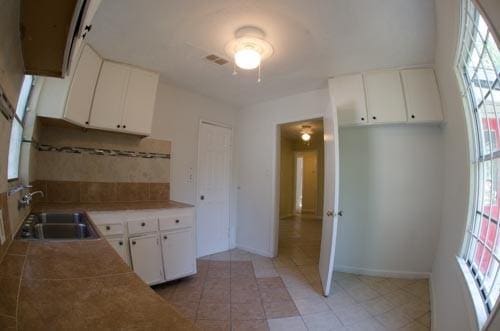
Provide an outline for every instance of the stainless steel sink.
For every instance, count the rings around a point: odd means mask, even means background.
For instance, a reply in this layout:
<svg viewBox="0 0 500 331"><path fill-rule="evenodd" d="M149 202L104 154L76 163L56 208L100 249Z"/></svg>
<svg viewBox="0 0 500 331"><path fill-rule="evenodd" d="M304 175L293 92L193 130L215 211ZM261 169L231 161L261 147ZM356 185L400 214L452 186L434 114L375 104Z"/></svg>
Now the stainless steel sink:
<svg viewBox="0 0 500 331"><path fill-rule="evenodd" d="M23 239L42 240L75 240L94 239L99 238L98 234L92 224L88 219L85 213L76 213L46 213L30 214L26 219L16 237Z"/></svg>

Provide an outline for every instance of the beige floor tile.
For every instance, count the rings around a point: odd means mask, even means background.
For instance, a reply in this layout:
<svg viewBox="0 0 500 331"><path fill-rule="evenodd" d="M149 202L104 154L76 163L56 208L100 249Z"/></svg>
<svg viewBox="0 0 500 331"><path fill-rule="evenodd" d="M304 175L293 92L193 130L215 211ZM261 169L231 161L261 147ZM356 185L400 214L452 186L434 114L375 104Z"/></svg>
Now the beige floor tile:
<svg viewBox="0 0 500 331"><path fill-rule="evenodd" d="M362 303L363 307L373 316L376 316L387 312L395 308L396 306L391 302L385 298L383 297L379 297Z"/></svg>
<svg viewBox="0 0 500 331"><path fill-rule="evenodd" d="M259 278L271 277L275 277L279 276L279 275L274 267L275 266L273 266L268 268L260 267L254 268L254 272L256 277Z"/></svg>
<svg viewBox="0 0 500 331"><path fill-rule="evenodd" d="M371 318L371 315L365 310L361 304L352 304L354 305L331 308L335 314L345 326L352 325L367 319Z"/></svg>
<svg viewBox="0 0 500 331"><path fill-rule="evenodd" d="M416 298L413 296L405 291L400 289L400 290L395 291L390 293L386 295L384 295L384 297L395 305L397 306L401 306L408 303L412 302Z"/></svg>
<svg viewBox="0 0 500 331"><path fill-rule="evenodd" d="M302 316L319 313L323 312L330 311L330 307L326 304L324 299L320 297L315 297L317 298L307 298L294 300L296 306Z"/></svg>
<svg viewBox="0 0 500 331"><path fill-rule="evenodd" d="M333 312L329 311L325 312L303 316L304 321L308 330L311 331L334 330L338 330L343 328L343 325Z"/></svg>
<svg viewBox="0 0 500 331"><path fill-rule="evenodd" d="M232 321L232 330L235 331L268 331L269 329L268 325L267 320L263 319L264 320L238 320Z"/></svg>
<svg viewBox="0 0 500 331"><path fill-rule="evenodd" d="M236 289L232 289L230 295L231 304L236 303L261 303L261 297L258 290Z"/></svg>
<svg viewBox="0 0 500 331"><path fill-rule="evenodd" d="M383 325L374 318L368 318L361 321L355 323L351 325L346 326L342 331L388 331Z"/></svg>
<svg viewBox="0 0 500 331"><path fill-rule="evenodd" d="M199 330L206 331L221 331L230 330L230 322L228 321L207 320L197 320L195 324L195 325Z"/></svg>
<svg viewBox="0 0 500 331"><path fill-rule="evenodd" d="M277 288L269 289L263 288L259 290L262 301L263 302L273 302L284 301L288 301L292 299L290 295L285 287L281 287L283 288Z"/></svg>
<svg viewBox="0 0 500 331"><path fill-rule="evenodd" d="M264 302L263 305L265 312L266 316L268 319L288 317L298 316L299 313L292 299L287 301L271 302Z"/></svg>
<svg viewBox="0 0 500 331"><path fill-rule="evenodd" d="M307 331L306 324L305 326L304 322L301 317L290 317L288 318L283 318L269 319L268 322L269 327L270 331Z"/></svg>
<svg viewBox="0 0 500 331"><path fill-rule="evenodd" d="M347 289L346 290L346 291L355 301L359 303L367 301L376 298L380 296L379 293L378 293L367 285L363 284L360 284L362 285L352 287Z"/></svg>
<svg viewBox="0 0 500 331"><path fill-rule="evenodd" d="M418 300L419 301L416 300L408 303L400 307L401 312L411 319L416 319L424 315L430 311L430 308L428 304Z"/></svg>
<svg viewBox="0 0 500 331"><path fill-rule="evenodd" d="M357 303L354 300L351 296L347 294L347 292L342 289L338 289L333 291L329 296L325 298L325 301L329 307L333 310L337 308L341 309L345 307L351 306Z"/></svg>
<svg viewBox="0 0 500 331"><path fill-rule="evenodd" d="M391 311L390 311L375 317L383 326L389 329L397 329L409 324L412 321L404 315L400 310L396 309Z"/></svg>
<svg viewBox="0 0 500 331"><path fill-rule="evenodd" d="M224 304L208 302L201 301L198 308L197 315L197 319L208 320L208 319L213 320L217 320L221 321L230 319L230 304Z"/></svg>
<svg viewBox="0 0 500 331"><path fill-rule="evenodd" d="M305 286L301 286L291 287L287 288L289 293L294 300L298 299L311 298L322 297L322 295L315 289L311 286L307 285Z"/></svg>
<svg viewBox="0 0 500 331"><path fill-rule="evenodd" d="M235 303L231 305L231 320L262 320L266 318L263 306L259 303L252 303L248 304L244 303Z"/></svg>
<svg viewBox="0 0 500 331"><path fill-rule="evenodd" d="M282 279L279 277L273 277L269 278L263 278L257 279L257 283L260 289L267 289L284 288L285 286Z"/></svg>
<svg viewBox="0 0 500 331"><path fill-rule="evenodd" d="M415 322L411 322L411 323L399 329L399 330L404 331L428 331L431 329L419 323Z"/></svg>
<svg viewBox="0 0 500 331"><path fill-rule="evenodd" d="M230 290L228 289L208 288L205 288L202 293L201 297L201 301L204 302L225 303L229 303L230 299Z"/></svg>

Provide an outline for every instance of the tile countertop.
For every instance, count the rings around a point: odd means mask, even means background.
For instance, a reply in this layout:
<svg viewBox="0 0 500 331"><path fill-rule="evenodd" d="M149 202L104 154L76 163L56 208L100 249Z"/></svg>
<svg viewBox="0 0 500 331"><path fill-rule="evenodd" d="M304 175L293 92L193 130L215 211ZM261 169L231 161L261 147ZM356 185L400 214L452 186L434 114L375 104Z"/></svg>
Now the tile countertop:
<svg viewBox="0 0 500 331"><path fill-rule="evenodd" d="M41 212L50 211L54 212L61 211L109 211L132 210L162 209L183 208L194 207L191 205L174 201L146 201L144 202L118 202L96 203L49 203L47 202L37 203L33 205L32 212Z"/></svg>
<svg viewBox="0 0 500 331"><path fill-rule="evenodd" d="M193 324L159 296L126 265L104 238L94 240L72 241L33 241L13 240L0 265L0 329L16 329L16 320L18 330L80 330L84 329L101 330L129 329L148 330L194 330ZM77 210L85 210L156 209L188 207L190 206L171 202L166 203L135 203L122 204L100 204L94 209L93 205L43 204L33 207L36 211Z"/></svg>

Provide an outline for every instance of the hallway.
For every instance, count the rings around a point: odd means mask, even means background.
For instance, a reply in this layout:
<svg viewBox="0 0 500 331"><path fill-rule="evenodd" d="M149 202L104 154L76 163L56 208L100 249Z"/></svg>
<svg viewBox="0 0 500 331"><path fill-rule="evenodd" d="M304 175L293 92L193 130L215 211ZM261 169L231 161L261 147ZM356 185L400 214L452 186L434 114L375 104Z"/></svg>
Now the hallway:
<svg viewBox="0 0 500 331"><path fill-rule="evenodd" d="M278 254L280 258L290 258L298 266L318 264L319 260L321 239L321 230L322 228L321 219L313 215L305 214L287 217L280 220L279 229L279 235Z"/></svg>

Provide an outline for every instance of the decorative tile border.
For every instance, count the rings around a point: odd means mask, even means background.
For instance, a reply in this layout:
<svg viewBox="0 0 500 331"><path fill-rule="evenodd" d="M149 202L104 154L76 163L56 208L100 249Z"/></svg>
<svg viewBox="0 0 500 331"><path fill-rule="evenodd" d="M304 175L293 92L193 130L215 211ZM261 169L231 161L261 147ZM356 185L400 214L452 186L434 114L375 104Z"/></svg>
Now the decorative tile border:
<svg viewBox="0 0 500 331"><path fill-rule="evenodd" d="M121 150L113 149L102 149L96 148L76 147L66 146L58 147L50 145L44 144L37 144L38 151L45 152L49 151L52 152L57 152L79 154L86 154L108 156L121 156L138 158L161 159L171 159L171 154L130 151Z"/></svg>

